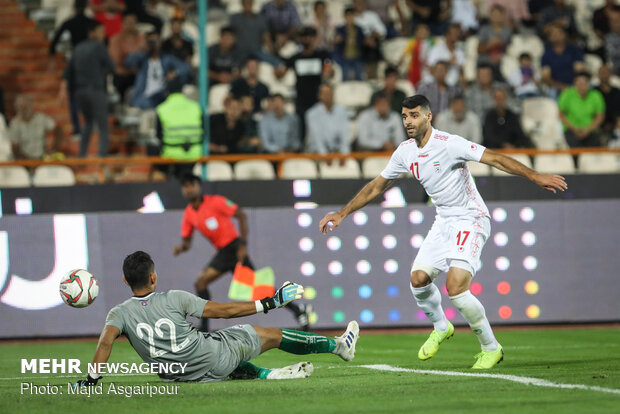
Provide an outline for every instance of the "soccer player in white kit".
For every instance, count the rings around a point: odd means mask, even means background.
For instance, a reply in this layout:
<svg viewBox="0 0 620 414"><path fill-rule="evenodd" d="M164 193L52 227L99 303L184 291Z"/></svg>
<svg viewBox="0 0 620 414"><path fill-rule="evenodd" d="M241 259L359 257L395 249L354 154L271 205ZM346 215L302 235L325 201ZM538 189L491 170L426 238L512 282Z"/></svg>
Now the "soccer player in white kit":
<svg viewBox="0 0 620 414"><path fill-rule="evenodd" d="M402 102L402 117L409 139L401 144L392 155L388 164L379 176L369 183L340 211L327 214L320 222L320 230L324 233L335 229L345 217L364 206L386 190L392 182L404 173L411 173L422 185L436 206L437 216L414 261L411 271L411 290L418 305L425 313L434 326L434 330L418 352L419 359L426 360L436 354L440 344L454 334L454 327L447 319L442 308L440 291L433 282L440 273L447 271L446 288L451 300L477 336L483 350L475 356L474 369L490 369L503 359L503 349L496 339L486 317L483 305L471 294L469 287L476 270L479 266L482 248L490 233L490 219L489 212L477 189L467 166L468 161L481 162L511 174L524 176L545 189L553 192L566 190L567 186L563 176L539 173L511 158L469 141L459 136L436 130L431 125L432 115L427 97L415 94Z"/></svg>

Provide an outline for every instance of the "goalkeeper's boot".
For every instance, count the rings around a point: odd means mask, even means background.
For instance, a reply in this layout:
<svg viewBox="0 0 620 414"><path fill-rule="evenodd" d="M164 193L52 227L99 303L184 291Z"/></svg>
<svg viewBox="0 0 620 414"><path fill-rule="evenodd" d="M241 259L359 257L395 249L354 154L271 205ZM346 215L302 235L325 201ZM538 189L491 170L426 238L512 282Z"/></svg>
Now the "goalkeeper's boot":
<svg viewBox="0 0 620 414"><path fill-rule="evenodd" d="M346 330L344 334L336 338L336 349L332 352L339 356L346 361L351 361L355 355L356 343L359 337L359 324L355 321L351 321L348 325Z"/></svg>
<svg viewBox="0 0 620 414"><path fill-rule="evenodd" d="M446 331L442 332L435 330L432 331L429 337L419 350L418 355L419 360L425 360L429 359L436 354L439 349L440 344L445 340L448 339L454 335L454 326L448 321L448 328Z"/></svg>
<svg viewBox="0 0 620 414"><path fill-rule="evenodd" d="M311 362L300 362L286 367L273 369L271 371L267 376L268 381L269 380L292 379L305 378L309 377L312 373L314 368Z"/></svg>
<svg viewBox="0 0 620 414"><path fill-rule="evenodd" d="M475 364L472 367L472 369L489 369L498 364L502 361L504 356L504 352L502 346L498 343L498 349L494 351L487 351L483 350L475 356L476 360Z"/></svg>

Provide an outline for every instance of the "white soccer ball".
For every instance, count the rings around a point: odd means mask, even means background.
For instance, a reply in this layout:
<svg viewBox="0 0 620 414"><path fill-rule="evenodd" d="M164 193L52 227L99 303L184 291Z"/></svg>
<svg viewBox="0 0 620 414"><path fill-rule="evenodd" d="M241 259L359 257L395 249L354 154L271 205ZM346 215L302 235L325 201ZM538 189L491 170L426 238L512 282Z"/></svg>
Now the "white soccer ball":
<svg viewBox="0 0 620 414"><path fill-rule="evenodd" d="M63 277L60 283L59 289L61 297L66 304L72 307L79 308L85 307L94 302L98 294L99 288L96 278L89 272L83 269L76 269L68 272L65 277Z"/></svg>

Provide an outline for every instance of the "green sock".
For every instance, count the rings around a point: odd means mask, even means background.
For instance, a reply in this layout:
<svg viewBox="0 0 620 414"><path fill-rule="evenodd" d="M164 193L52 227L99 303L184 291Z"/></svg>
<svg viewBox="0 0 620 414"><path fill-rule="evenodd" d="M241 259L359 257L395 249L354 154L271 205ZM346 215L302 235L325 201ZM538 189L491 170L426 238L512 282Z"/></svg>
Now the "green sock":
<svg viewBox="0 0 620 414"><path fill-rule="evenodd" d="M266 379L271 370L266 368L262 368L255 365L249 362L241 362L237 368L229 375L230 379L240 380L243 379Z"/></svg>
<svg viewBox="0 0 620 414"><path fill-rule="evenodd" d="M312 333L286 329L282 329L282 340L279 349L289 353L298 354L323 353L331 353L336 347L336 340Z"/></svg>

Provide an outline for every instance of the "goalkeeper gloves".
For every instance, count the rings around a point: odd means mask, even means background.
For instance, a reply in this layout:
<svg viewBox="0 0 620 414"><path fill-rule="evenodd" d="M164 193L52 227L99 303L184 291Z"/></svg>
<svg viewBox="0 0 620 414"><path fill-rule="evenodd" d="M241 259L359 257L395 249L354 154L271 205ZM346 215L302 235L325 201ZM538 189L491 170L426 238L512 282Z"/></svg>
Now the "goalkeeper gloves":
<svg viewBox="0 0 620 414"><path fill-rule="evenodd" d="M287 281L275 293L274 297L267 297L261 300L260 301L263 306L263 312L266 313L270 310L277 308L280 308L287 305L287 304L296 299L300 299L304 291L303 286Z"/></svg>
<svg viewBox="0 0 620 414"><path fill-rule="evenodd" d="M101 376L97 376L97 378L93 378L89 373L86 380L80 380L75 383L76 386L92 386L96 385L98 381L102 378Z"/></svg>

